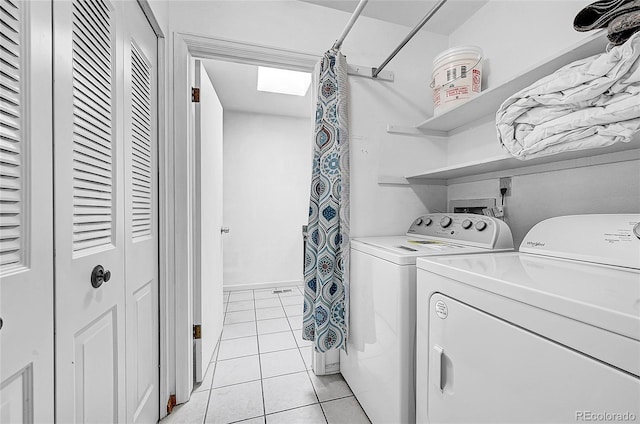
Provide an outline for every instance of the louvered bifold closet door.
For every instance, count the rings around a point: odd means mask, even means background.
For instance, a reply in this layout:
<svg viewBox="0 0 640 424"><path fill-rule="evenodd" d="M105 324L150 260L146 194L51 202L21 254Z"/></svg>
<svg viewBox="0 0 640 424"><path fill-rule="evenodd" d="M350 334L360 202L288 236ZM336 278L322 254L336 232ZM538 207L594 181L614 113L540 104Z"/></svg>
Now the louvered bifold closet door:
<svg viewBox="0 0 640 424"><path fill-rule="evenodd" d="M21 19L20 3L18 1L0 0L0 25L3 33L0 39L0 178L0 266L4 270L21 265L23 256L24 228L23 220L25 212L24 156L23 125L22 121L23 111L21 64L22 56L21 44L23 37L20 23Z"/></svg>
<svg viewBox="0 0 640 424"><path fill-rule="evenodd" d="M0 0L0 319L0 423L15 423L53 422L54 417L53 282L52 113L52 54L51 3L44 1Z"/></svg>
<svg viewBox="0 0 640 424"><path fill-rule="evenodd" d="M112 43L111 12L104 2L86 0L73 2L73 108L74 140L73 157L74 209L73 247L74 251L110 244L112 240L113 225L112 158L112 138L113 134L112 121Z"/></svg>
<svg viewBox="0 0 640 424"><path fill-rule="evenodd" d="M126 18L124 23L124 115L123 122L125 146L125 182L126 196L125 211L127 219L125 224L126 252L125 264L126 276L126 324L127 422L133 424L154 422L158 421L159 383L159 350L158 288L157 155L157 128L158 124L157 101L157 38L137 2L128 2L123 5Z"/></svg>
<svg viewBox="0 0 640 424"><path fill-rule="evenodd" d="M54 111L56 291L56 406L57 421L66 423L85 422L125 422L125 289L124 256L125 249L124 178L124 144L122 123L123 105L122 85L123 67L123 41L119 28L122 15L122 1L98 0L55 0L53 4L54 28ZM100 269L103 275L109 273L110 279L96 279Z"/></svg>

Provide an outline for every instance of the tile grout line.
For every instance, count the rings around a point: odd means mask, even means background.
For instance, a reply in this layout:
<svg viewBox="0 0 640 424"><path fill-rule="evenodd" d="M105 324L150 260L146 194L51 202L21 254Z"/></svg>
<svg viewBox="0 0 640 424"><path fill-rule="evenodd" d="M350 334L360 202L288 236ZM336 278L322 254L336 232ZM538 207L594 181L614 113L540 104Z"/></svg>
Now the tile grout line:
<svg viewBox="0 0 640 424"><path fill-rule="evenodd" d="M293 318L298 317L302 318L302 315L293 315L289 317L288 316L276 318L263 319L259 320L255 320L256 322L259 321L267 321L271 320L284 319L288 321L289 321L288 318ZM290 330L275 331L267 333L262 333L265 334L272 334L289 331L293 331L302 330L301 328L299 329L292 329L289 322L289 326ZM251 321L247 321L235 323L230 323L224 324L225 326L230 325L243 324L247 324L255 321L253 320ZM239 336L235 337L230 337L225 339L225 338L221 339L222 341L237 339L247 337L252 337L250 336Z"/></svg>
<svg viewBox="0 0 640 424"><path fill-rule="evenodd" d="M213 378L212 381L212 385L209 391L209 400L207 404L207 413L211 397L214 389L219 389L226 388L242 384L250 383L251 382L260 381L261 387L262 398L263 408L263 414L257 416L244 418L240 420L230 422L229 424L234 423L240 422L246 420L253 419L261 417L265 418L264 409L265 408L264 401L264 390L262 384L262 374L260 358L259 353L259 340L257 336L257 322L255 319L254 321L256 329L256 336L245 336L248 337L255 337L258 348L258 356L260 376L260 380L251 380L213 388ZM216 357L216 363L218 362L217 358L219 357L220 350L219 348ZM243 357L255 356L253 355L247 355ZM228 303L231 303L227 301L226 307L228 308ZM226 360L235 359L237 358L229 358ZM238 338L232 339L225 339L228 340L233 340ZM255 299L251 299L253 300L255 306ZM255 315L255 307L254 309L254 317ZM225 325L223 319L223 327ZM205 422L206 420L206 412L205 414ZM213 376L215 378L215 371ZM252 292L252 298L253 296L253 290ZM223 341L220 339L220 343ZM226 311L225 312L225 318L226 316Z"/></svg>
<svg viewBox="0 0 640 424"><path fill-rule="evenodd" d="M213 387L216 372L217 368L218 357L221 349L222 337L222 331L218 341L217 348L215 352L215 359L209 362L208 366L209 368L213 362L215 364L211 378L211 384L208 390L208 394L207 403L205 407L205 412L203 418L203 424L205 424L208 413L209 406L211 402L212 393L214 388ZM225 319L229 301L228 297L226 302L224 302L223 309L223 332L224 330L224 319ZM223 296L224 299L224 293Z"/></svg>
<svg viewBox="0 0 640 424"><path fill-rule="evenodd" d="M296 337L296 331L303 331L299 329L294 330L288 315L284 314L289 330L263 334L265 335L290 332L294 337L295 347L266 352L261 352L258 330L258 319L253 320L254 324L258 358L263 411L261 415L246 417L239 420L224 422L228 424L235 424L250 420L262 418L262 422L266 423L267 417L273 415L291 411L316 405L320 406L325 422L329 423L323 405L327 403L350 398L354 398L357 404L368 420L368 416L351 390L351 394L321 401L311 375L314 369L308 369L301 349L309 347L313 350L313 345L309 346L299 346ZM266 406L264 388L264 380L302 373L300 372L305 372L314 392L316 402L267 413ZM261 355L292 350L296 348L304 366L303 371L298 371L286 373L265 378L262 370ZM220 359L221 344L223 340L221 335L218 340L216 350L212 360L207 365L207 371L209 371L209 367L213 366L210 387L204 391L209 391L207 402L204 409L204 414L202 424L206 423L209 410L213 406L212 401L213 391L219 389L225 389L234 386L259 381L255 380L245 381L214 388L214 381L217 369L218 362L242 358L246 358L255 355L245 355L224 359ZM229 300L223 304L223 322L228 312L228 308ZM256 307L255 291L252 292L254 307L254 317L256 312ZM244 336L224 340L236 340L240 338L248 338L253 336ZM282 301L282 298L278 295L278 299L282 308L285 306ZM281 317L269 319L283 319Z"/></svg>
<svg viewBox="0 0 640 424"><path fill-rule="evenodd" d="M237 359L245 358L253 356L258 356L261 354L259 353L255 354L253 354L243 355L225 359L219 359L218 361L222 362ZM283 352L285 351L299 349L297 350L301 349L296 345L296 347L281 349L271 351L267 351L263 352L263 354L267 354ZM263 334L265 335L278 334L276 333L269 333L267 334ZM245 338L258 337L256 336L248 336ZM240 338L235 338L237 339L228 339L231 340L237 340Z"/></svg>
<svg viewBox="0 0 640 424"><path fill-rule="evenodd" d="M256 379L238 382L217 387L212 387L212 390L215 390L235 386L247 383L254 382L261 380L268 380L284 376L287 376L297 374L307 373L311 370L306 369L301 371L288 372L283 374L279 374L274 376L265 377L260 379ZM352 395L344 396L345 397L354 396ZM326 402L325 400L320 402ZM290 349L293 350L295 349Z"/></svg>
<svg viewBox="0 0 640 424"><path fill-rule="evenodd" d="M321 402L312 403L285 409L274 412L273 413L265 414L265 416L268 416L278 414L284 412L292 411L298 409L316 405L320 405L324 403L327 403L352 397L356 398L353 394L351 395L342 396L334 399L332 399Z"/></svg>
<svg viewBox="0 0 640 424"><path fill-rule="evenodd" d="M309 369L308 371L307 366L299 346L298 347L298 351L299 355L303 362L303 365L305 369L305 373L314 392L315 397L323 415L326 424L328 421L326 415L320 401L317 391L309 374ZM298 345L295 333L287 316L287 321L288 323L297 345ZM284 304L282 303L282 299L279 297L281 305L284 309ZM304 301L304 293L303 295L303 303ZM313 369L310 370L313 372ZM302 331L302 329L299 330Z"/></svg>
<svg viewBox="0 0 640 424"><path fill-rule="evenodd" d="M260 381L262 401L263 411L262 418L263 416L263 422L266 423L266 407L265 402L264 389L262 369L261 358L260 341L258 335L257 318L256 314L255 301L255 290L252 290L251 292L254 304L254 316L255 318L256 340L258 351L258 357L260 377Z"/></svg>
<svg viewBox="0 0 640 424"><path fill-rule="evenodd" d="M267 415L271 415L314 405L319 405L323 414L326 423L327 421L326 415L322 406L316 389L312 381L303 356L301 349L308 346L301 347L296 340L296 331L302 331L302 329L293 329L289 318L300 316L294 315L289 316L284 309L285 306L281 296L277 295L280 306L285 311L285 316L260 320L257 319L257 308L256 304L255 291L252 292L254 307L253 311L255 319L252 321L241 322L247 324L250 322L254 322L256 333L255 335L258 347L258 357L260 372L260 379L263 407L263 415L252 417L247 417L237 421L230 422L229 424L236 423L249 419L262 418L266 421ZM316 402L310 404L298 406L267 414L264 393L264 386L263 382L265 379L262 372L261 359L261 355L285 351L297 349L303 364L303 370L269 377L266 379L273 378L305 372L314 392ZM259 321L269 320L270 319L287 319L288 330L262 334L265 335L290 332L294 336L295 347L265 352L261 352L257 325ZM213 390L257 381L259 380L251 380L247 382L241 382L215 388L213 386L213 381L212 379L209 398L205 415L205 421ZM254 355L246 355L220 360L220 349L218 349L215 362L228 360L248 357ZM225 317L228 312L241 312L239 311L228 311L228 303L234 303L228 300L225 306ZM236 337L224 340L235 340L241 338L247 338L253 336L243 336L241 337ZM350 397L350 395L330 400L329 401ZM230 323L224 325L238 324L242 323ZM223 341L220 337L219 344ZM296 306L294 305L285 305L288 306ZM216 366L214 370L214 377L215 373Z"/></svg>

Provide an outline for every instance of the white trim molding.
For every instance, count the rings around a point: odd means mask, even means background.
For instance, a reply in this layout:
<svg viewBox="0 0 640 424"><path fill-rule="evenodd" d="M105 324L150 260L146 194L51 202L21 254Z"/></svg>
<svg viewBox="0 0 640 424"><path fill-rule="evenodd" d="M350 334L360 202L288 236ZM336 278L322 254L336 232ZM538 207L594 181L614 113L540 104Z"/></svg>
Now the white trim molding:
<svg viewBox="0 0 640 424"><path fill-rule="evenodd" d="M223 290L226 292L234 291L257 290L268 289L275 288L276 289L292 287L294 286L299 287L305 286L302 280L294 280L292 281L283 281L271 282L255 283L251 283L228 285L223 286Z"/></svg>
<svg viewBox="0 0 640 424"><path fill-rule="evenodd" d="M139 5L153 30L157 37L158 38L165 38L162 29L153 12L148 0L137 0Z"/></svg>
<svg viewBox="0 0 640 424"><path fill-rule="evenodd" d="M187 46L189 52L194 58L203 59L213 59L252 65L263 65L303 71L312 71L320 56L307 53L256 44L210 37L181 33L177 35Z"/></svg>

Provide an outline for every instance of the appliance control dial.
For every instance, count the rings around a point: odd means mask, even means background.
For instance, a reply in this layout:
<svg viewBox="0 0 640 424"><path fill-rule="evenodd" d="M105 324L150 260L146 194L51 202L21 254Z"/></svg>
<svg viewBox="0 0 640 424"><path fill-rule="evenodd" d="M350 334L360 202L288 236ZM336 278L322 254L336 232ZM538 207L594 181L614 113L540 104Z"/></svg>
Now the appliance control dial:
<svg viewBox="0 0 640 424"><path fill-rule="evenodd" d="M478 221L475 225L476 230L481 231L483 231L485 228L486 230L487 225L485 221Z"/></svg>
<svg viewBox="0 0 640 424"><path fill-rule="evenodd" d="M427 218L424 220L425 226L430 226L432 223L433 222L431 218Z"/></svg>
<svg viewBox="0 0 640 424"><path fill-rule="evenodd" d="M419 226L420 225L423 223L423 219L422 218L418 218L417 220L416 218L415 224Z"/></svg>
<svg viewBox="0 0 640 424"><path fill-rule="evenodd" d="M462 226L464 229L468 229L471 228L472 224L473 224L471 220L466 219L462 222Z"/></svg>
<svg viewBox="0 0 640 424"><path fill-rule="evenodd" d="M446 228L450 226L452 222L452 220L450 217L446 216L440 220L440 224L442 228Z"/></svg>

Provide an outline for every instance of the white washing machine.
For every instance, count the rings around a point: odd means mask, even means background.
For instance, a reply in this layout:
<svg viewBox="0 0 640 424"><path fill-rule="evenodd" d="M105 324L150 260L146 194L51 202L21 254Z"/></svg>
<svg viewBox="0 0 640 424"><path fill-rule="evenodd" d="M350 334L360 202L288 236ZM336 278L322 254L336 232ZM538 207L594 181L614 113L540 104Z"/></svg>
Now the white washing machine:
<svg viewBox="0 0 640 424"><path fill-rule="evenodd" d="M539 223L530 230L517 252L417 259L417 423L515 423L640 422L640 214L622 215L584 215L553 218Z"/></svg>
<svg viewBox="0 0 640 424"><path fill-rule="evenodd" d="M424 256L485 253L500 250L512 250L513 246L511 231L503 221L481 215L465 214L439 214L435 213L422 216L415 220L405 235L394 237L375 237L355 239L351 241L350 272L350 304L349 337L347 352L340 351L340 370L365 411L374 424L415 422L415 334L416 258Z"/></svg>

